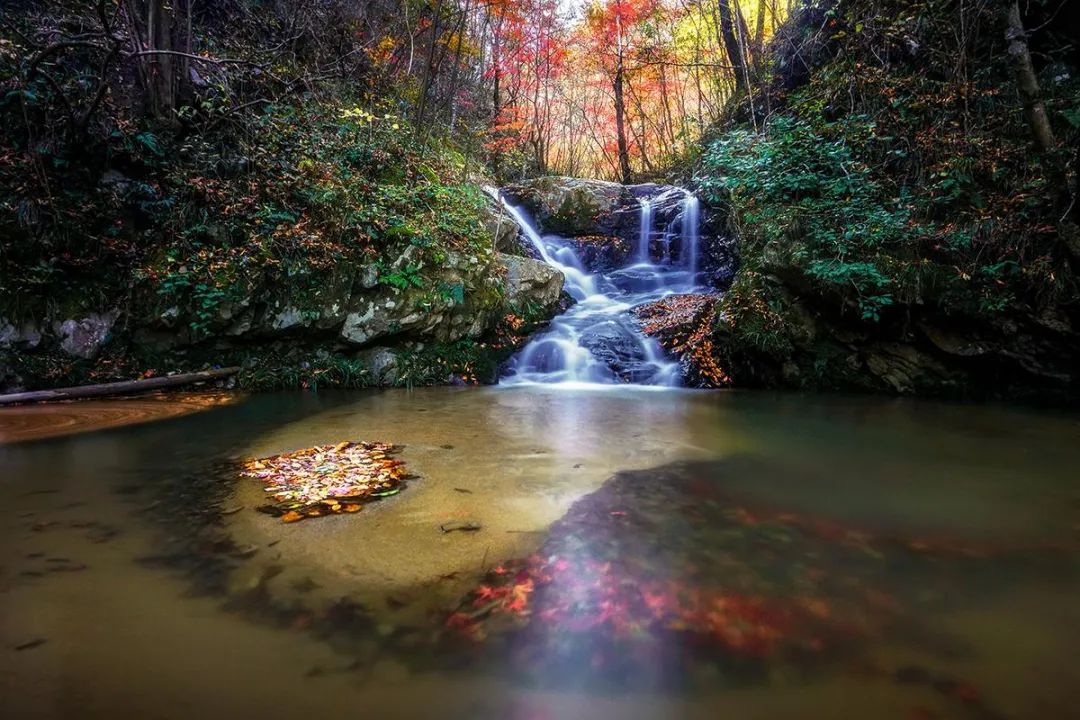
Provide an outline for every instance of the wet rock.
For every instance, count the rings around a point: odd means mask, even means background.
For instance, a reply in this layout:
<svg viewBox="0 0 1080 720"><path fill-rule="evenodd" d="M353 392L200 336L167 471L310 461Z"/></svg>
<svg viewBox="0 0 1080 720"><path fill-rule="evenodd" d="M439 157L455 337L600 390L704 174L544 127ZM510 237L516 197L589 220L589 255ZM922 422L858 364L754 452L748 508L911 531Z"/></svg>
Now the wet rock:
<svg viewBox="0 0 1080 720"><path fill-rule="evenodd" d="M638 320L644 333L657 339L661 346L679 358L684 380L688 385L698 387L724 387L730 384L730 378L718 364L712 348L712 335L719 295L703 294L672 295L659 301L635 307L631 312Z"/></svg>
<svg viewBox="0 0 1080 720"><path fill-rule="evenodd" d="M631 243L624 239L617 236L591 235L573 237L572 242L575 253L581 260L586 269L592 272L607 272L626 264L631 250Z"/></svg>
<svg viewBox="0 0 1080 720"><path fill-rule="evenodd" d="M617 323L611 323L588 328L581 336L580 343L598 360L608 366L615 375L625 381L633 381L649 361L641 342L631 328Z"/></svg>
<svg viewBox="0 0 1080 720"><path fill-rule="evenodd" d="M639 243L642 200L648 199L653 211L653 228L650 244L650 257L655 261L671 258L680 259L682 222L688 193L686 189L668 185L649 184L627 185L588 179L560 177L543 177L504 187L501 194L511 203L523 207L533 218L541 232L572 238L619 238L623 245L617 246L599 242L590 252L591 241L578 248L580 256L584 250L586 268L601 271L624 260L627 252ZM735 243L724 230L724 215L702 206L699 218L699 268L715 287L725 288L731 283L738 261Z"/></svg>

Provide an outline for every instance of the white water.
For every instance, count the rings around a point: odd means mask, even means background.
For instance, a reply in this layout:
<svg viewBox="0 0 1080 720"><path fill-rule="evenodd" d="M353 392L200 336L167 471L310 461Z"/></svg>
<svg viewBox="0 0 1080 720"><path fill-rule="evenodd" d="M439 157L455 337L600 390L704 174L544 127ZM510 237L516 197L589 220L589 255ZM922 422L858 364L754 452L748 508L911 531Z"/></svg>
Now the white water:
<svg viewBox="0 0 1080 720"><path fill-rule="evenodd" d="M642 198L640 201L640 220L637 259L639 263L648 263L650 259L649 254L649 245L652 233L653 225L653 218L652 205L648 198Z"/></svg>
<svg viewBox="0 0 1080 720"><path fill-rule="evenodd" d="M681 247L681 252L683 256L683 263L687 268L692 276L696 276L698 264L699 242L699 200L695 195L688 193L683 205L681 235L682 240Z"/></svg>
<svg viewBox="0 0 1080 720"><path fill-rule="evenodd" d="M653 207L646 198L641 201L640 233L632 264L607 273L589 273L567 240L555 235L541 235L527 214L503 200L504 205L545 262L564 273L566 290L577 302L565 312L554 318L548 328L531 340L513 360L509 374L501 380L501 385L556 384L572 387L632 385L662 387L674 387L680 384L679 364L670 359L657 342L641 333L629 311L632 307L657 300L669 295L700 290L696 284L698 221L697 201L689 193L683 214L682 245L678 267L667 261L652 263L648 250L648 242L653 230ZM692 246L686 244L686 238L693 238Z"/></svg>

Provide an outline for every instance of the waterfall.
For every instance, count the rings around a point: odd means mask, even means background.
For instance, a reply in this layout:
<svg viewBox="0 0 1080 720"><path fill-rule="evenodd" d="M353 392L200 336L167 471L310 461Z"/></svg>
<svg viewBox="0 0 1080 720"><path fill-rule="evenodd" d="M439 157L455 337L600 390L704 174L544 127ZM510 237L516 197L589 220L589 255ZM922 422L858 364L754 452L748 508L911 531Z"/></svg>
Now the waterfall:
<svg viewBox="0 0 1080 720"><path fill-rule="evenodd" d="M699 250L699 200L693 193L687 193L683 204L681 234L681 258L690 275L690 283L694 284L696 280Z"/></svg>
<svg viewBox="0 0 1080 720"><path fill-rule="evenodd" d="M651 201L647 198L640 198L640 217L639 238L637 251L637 258L639 262L647 264L650 260L649 245L652 233L653 223L653 210Z"/></svg>
<svg viewBox="0 0 1080 720"><path fill-rule="evenodd" d="M578 302L552 320L548 328L533 337L511 362L509 373L499 384L506 385L548 384L569 386L596 385L613 387L626 384L662 387L678 386L680 365L668 358L657 341L641 332L628 311L634 306L659 299L674 292L687 290L685 272L655 265L649 262L647 244L639 243L638 254L644 246L644 260L605 274L594 274L587 271L570 242L556 235L541 235L524 210L510 204L491 188L490 193L498 198L544 261L564 273L566 291ZM651 231L651 204L642 203L642 239Z"/></svg>

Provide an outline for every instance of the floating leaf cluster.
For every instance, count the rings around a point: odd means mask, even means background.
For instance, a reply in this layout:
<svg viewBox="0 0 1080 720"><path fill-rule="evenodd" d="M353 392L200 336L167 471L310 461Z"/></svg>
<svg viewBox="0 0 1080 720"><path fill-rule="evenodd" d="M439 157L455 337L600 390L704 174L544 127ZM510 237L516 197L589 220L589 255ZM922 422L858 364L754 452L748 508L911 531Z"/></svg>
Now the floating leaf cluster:
<svg viewBox="0 0 1080 720"><path fill-rule="evenodd" d="M278 455L247 461L242 468L241 475L261 480L273 502L258 509L290 522L337 513L351 513L359 511L364 503L399 493L408 475L403 461L390 457L398 450L395 446L383 443L346 441L335 445L316 446Z"/></svg>

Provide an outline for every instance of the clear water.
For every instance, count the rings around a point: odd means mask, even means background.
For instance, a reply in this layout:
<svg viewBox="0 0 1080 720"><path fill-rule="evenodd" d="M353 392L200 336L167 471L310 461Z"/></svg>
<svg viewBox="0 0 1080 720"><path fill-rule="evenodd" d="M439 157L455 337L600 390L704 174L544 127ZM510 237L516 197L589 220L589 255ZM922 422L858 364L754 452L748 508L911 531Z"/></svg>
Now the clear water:
<svg viewBox="0 0 1080 720"><path fill-rule="evenodd" d="M0 526L0 704L12 718L283 718L369 714L406 718L1053 718L1074 718L1080 641L1080 417L997 407L747 393L653 392L617 386L586 390L534 386L265 395L160 422L0 447L0 494L7 519ZM220 470L219 461L353 438L395 441L417 477L404 492L357 514L287 525L255 511L261 489ZM483 639L458 638L445 621L498 568L532 556L568 563L576 572L536 587L529 617L482 615ZM666 620L626 631L627 595L654 601L662 583L676 583L685 597L720 593L730 601L678 628ZM758 655L739 639L767 632L777 649ZM458 518L482 524L480 531L443 533L438 525ZM747 598L758 598L770 612L746 614ZM724 642L702 632L721 623ZM99 405L80 405L91 424Z"/></svg>
<svg viewBox="0 0 1080 720"><path fill-rule="evenodd" d="M688 194L682 221L684 259L676 265L667 258L656 264L649 257L650 240L654 234L653 209L647 197L640 201L640 229L631 264L607 273L589 273L567 240L555 235L541 235L523 209L506 204L508 210L544 261L563 272L566 290L576 302L565 312L554 318L548 328L534 337L514 359L502 385L558 384L573 387L595 384L626 384L662 387L678 386L680 379L678 363L667 356L657 342L641 333L629 310L638 305L655 301L672 294L697 291L698 214L696 197Z"/></svg>

